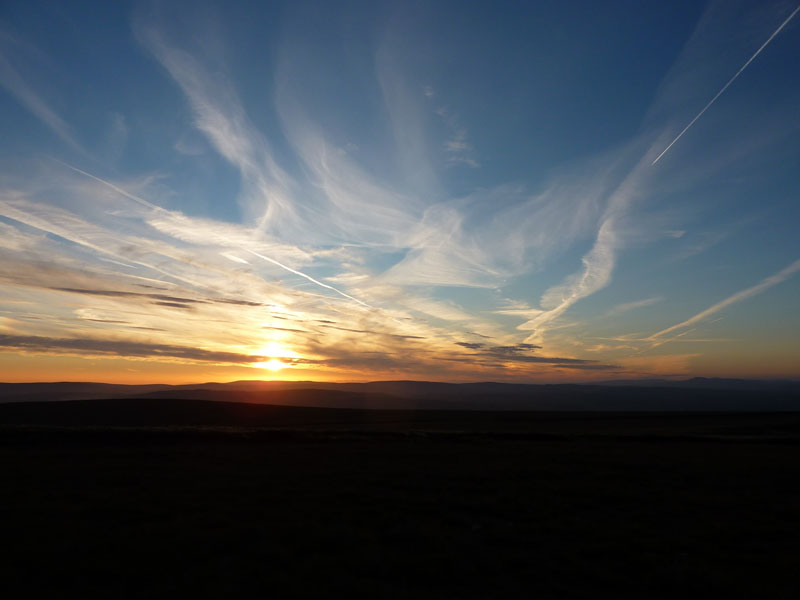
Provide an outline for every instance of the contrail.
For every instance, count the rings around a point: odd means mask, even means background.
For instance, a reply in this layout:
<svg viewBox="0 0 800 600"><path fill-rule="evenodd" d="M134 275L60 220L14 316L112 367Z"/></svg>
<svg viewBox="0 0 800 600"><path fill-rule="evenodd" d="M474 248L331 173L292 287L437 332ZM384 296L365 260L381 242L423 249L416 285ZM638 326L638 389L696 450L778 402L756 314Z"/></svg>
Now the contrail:
<svg viewBox="0 0 800 600"><path fill-rule="evenodd" d="M141 204L151 209L158 211L166 212L166 210L126 191L110 182L60 160L53 157L48 157L52 160L76 172L107 186L121 195Z"/></svg>
<svg viewBox="0 0 800 600"><path fill-rule="evenodd" d="M757 284L740 291L717 303L703 311L682 322L655 333L645 339L649 341L662 341L658 338L674 331L694 324L730 305L761 293L766 290L788 279L795 273L800 271L800 258L789 266L774 274L763 279Z"/></svg>
<svg viewBox="0 0 800 600"><path fill-rule="evenodd" d="M247 248L239 248L242 250L250 253L287 271L304 278L324 288L329 289L344 297L349 299L367 308L373 308L372 306L354 297L349 295L334 287L324 283L300 271L294 269L276 260L256 252ZM126 191L110 182L100 178L90 173L51 157L54 161L70 169L107 186L122 195L141 204L157 211L170 212Z"/></svg>
<svg viewBox="0 0 800 600"><path fill-rule="evenodd" d="M800 10L799 5L783 22L761 46L723 87L705 106L667 147L661 153L651 164L651 166L656 164L660 159L686 132L728 88L748 66L765 48L792 19Z"/></svg>
<svg viewBox="0 0 800 600"><path fill-rule="evenodd" d="M354 297L349 295L334 287L324 283L302 272L283 264L276 260L256 252L247 248L241 248L241 250L248 252L283 269L308 280L320 286L333 291L342 296L368 308L374 308L366 303Z"/></svg>

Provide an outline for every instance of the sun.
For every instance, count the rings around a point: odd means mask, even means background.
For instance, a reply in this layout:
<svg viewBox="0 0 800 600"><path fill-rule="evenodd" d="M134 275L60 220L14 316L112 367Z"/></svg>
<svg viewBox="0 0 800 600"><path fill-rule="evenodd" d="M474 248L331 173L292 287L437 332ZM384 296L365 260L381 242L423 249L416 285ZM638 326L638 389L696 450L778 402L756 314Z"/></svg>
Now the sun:
<svg viewBox="0 0 800 600"><path fill-rule="evenodd" d="M260 368L269 370L274 371L279 371L288 366L287 364L277 359L274 358L267 361L253 363L253 366Z"/></svg>
<svg viewBox="0 0 800 600"><path fill-rule="evenodd" d="M262 347L258 353L262 356L268 358L268 360L252 363L252 366L272 371L278 371L291 366L291 365L279 359L294 358L300 357L297 353L283 346L279 343L274 341L270 341Z"/></svg>

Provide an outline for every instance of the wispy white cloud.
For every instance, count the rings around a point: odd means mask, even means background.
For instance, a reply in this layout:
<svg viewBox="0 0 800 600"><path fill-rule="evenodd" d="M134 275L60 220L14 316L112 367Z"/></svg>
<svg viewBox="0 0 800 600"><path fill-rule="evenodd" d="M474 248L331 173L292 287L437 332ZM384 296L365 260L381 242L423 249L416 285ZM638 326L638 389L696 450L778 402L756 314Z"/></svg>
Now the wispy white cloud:
<svg viewBox="0 0 800 600"><path fill-rule="evenodd" d="M0 221L0 248L4 248L17 251L20 251L34 247L41 239L41 237L27 234L12 226Z"/></svg>
<svg viewBox="0 0 800 600"><path fill-rule="evenodd" d="M288 82L280 77L277 95L278 111L286 137L307 169L311 185L304 193L304 203L310 205L305 217L307 224L304 239L310 243L323 244L335 243L367 246L379 252L381 248L393 249L404 244L402 239L417 221L423 208L423 202L415 195L402 192L378 180L323 136L321 131L301 110Z"/></svg>
<svg viewBox="0 0 800 600"><path fill-rule="evenodd" d="M260 228L270 230L295 224L295 214L290 191L292 180L275 159L268 143L248 118L233 86L223 73L209 71L190 53L171 44L156 24L137 20L134 28L140 42L148 49L180 87L186 96L194 113L195 124L219 153L241 172L245 191L240 201L249 218L257 220Z"/></svg>
<svg viewBox="0 0 800 600"><path fill-rule="evenodd" d="M405 187L420 197L441 198L444 192L440 178L434 167L433 151L429 133L426 128L426 100L431 99L425 94L419 94L419 85L414 83L411 67L406 62L408 37L406 32L397 27L388 27L375 53L375 64L377 80L381 91L395 148L395 161L400 170ZM435 93L431 86L428 91Z"/></svg>
<svg viewBox="0 0 800 600"><path fill-rule="evenodd" d="M607 317L621 314L633 310L650 306L662 301L663 297L653 297L619 304L610 309L605 315Z"/></svg>
<svg viewBox="0 0 800 600"><path fill-rule="evenodd" d="M457 165L461 164L477 169L480 165L477 160L473 158L474 152L472 145L468 142L466 129L462 128L458 128L453 131L452 137L444 142L444 148L448 156L447 159L448 164Z"/></svg>
<svg viewBox="0 0 800 600"><path fill-rule="evenodd" d="M465 165L477 169L480 165L475 156L475 151L471 143L469 142L467 129L461 124L457 115L449 107L440 105L435 109L435 113L440 117L445 126L448 131L448 137L443 144L446 155L446 161L448 165ZM432 100L436 97L433 91L430 87L425 87L425 96Z"/></svg>
<svg viewBox="0 0 800 600"><path fill-rule="evenodd" d="M610 283L616 260L616 255L621 245L619 230L619 224L632 202L642 195L647 176L643 168L647 156L647 152L610 196L592 248L582 259L583 266L580 271L570 276L561 284L548 289L542 297L541 304L544 311L521 325L517 329L533 331L525 341L531 343L542 343L544 334L551 323L562 315L577 302L604 288Z"/></svg>
<svg viewBox="0 0 800 600"><path fill-rule="evenodd" d="M66 165L71 169L97 182L109 187L121 195L146 207L156 216L149 219L148 223L155 228L176 238L198 245L213 245L225 247L232 247L255 256L288 272L303 278L321 287L329 290L362 306L369 307L366 303L334 287L262 253L268 250L278 251L282 254L289 254L293 259L306 258L298 249L288 248L284 245L264 243L260 232L233 225L228 225L205 219L189 218L182 214L160 208L145 200L128 192L116 185L80 169ZM235 262L247 264L245 260L236 257ZM234 260L231 256L219 253L230 260ZM163 246L159 246L163 255Z"/></svg>
<svg viewBox="0 0 800 600"><path fill-rule="evenodd" d="M684 236L680 236L684 239L682 244L670 260L678 261L684 260L701 253L723 241L733 233L733 228L725 230L701 232Z"/></svg>
<svg viewBox="0 0 800 600"><path fill-rule="evenodd" d="M22 73L14 65L12 57L21 53L39 52L27 45L0 28L0 84L13 96L32 114L36 117L72 148L81 152L85 152L77 140L73 128L55 111Z"/></svg>

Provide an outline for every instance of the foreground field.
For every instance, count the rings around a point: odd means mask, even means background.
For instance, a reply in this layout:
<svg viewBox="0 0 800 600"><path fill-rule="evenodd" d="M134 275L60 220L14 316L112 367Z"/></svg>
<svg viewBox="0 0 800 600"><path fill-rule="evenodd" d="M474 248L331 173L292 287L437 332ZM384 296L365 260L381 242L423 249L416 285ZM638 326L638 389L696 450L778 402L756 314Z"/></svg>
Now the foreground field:
<svg viewBox="0 0 800 600"><path fill-rule="evenodd" d="M619 415L615 418L528 415L528 423L507 416L451 414L411 425L398 414L373 427L367 414L315 413L329 424L303 428L298 421L275 430L166 423L119 427L104 425L7 425L0 432L0 467L4 482L0 527L5 557L0 565L3 587L17 597L82 595L137 598L249 594L282 598L352 596L391 598L672 597L693 592L709 597L796 598L800 588L796 575L800 524L800 448L786 432L796 431L797 415L688 417Z"/></svg>

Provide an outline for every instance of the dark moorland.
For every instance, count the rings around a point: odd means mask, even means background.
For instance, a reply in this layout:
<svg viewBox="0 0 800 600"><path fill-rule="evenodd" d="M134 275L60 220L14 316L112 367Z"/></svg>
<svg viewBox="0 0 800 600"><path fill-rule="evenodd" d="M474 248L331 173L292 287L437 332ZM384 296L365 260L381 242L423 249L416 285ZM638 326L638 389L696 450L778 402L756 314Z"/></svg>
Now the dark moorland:
<svg viewBox="0 0 800 600"><path fill-rule="evenodd" d="M800 550L800 412L623 412L372 410L286 406L178 398L149 389L140 398L0 403L0 470L3 476L0 528L3 545L0 578L5 597L88 597L145 598L222 596L432 598L650 598L700 594L708 598L797 598L800 588L795 562Z"/></svg>

